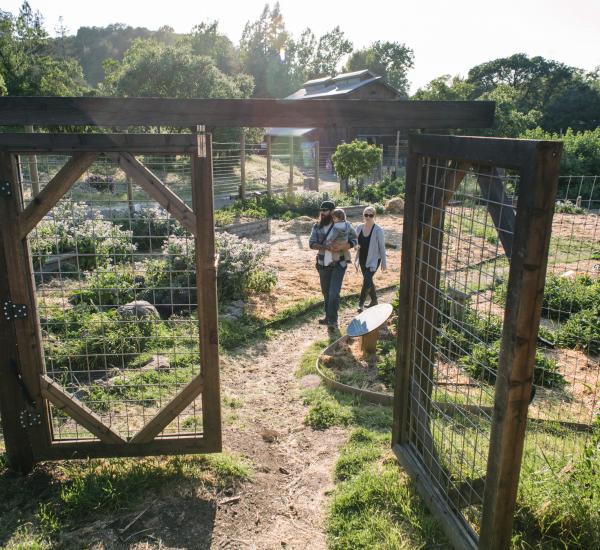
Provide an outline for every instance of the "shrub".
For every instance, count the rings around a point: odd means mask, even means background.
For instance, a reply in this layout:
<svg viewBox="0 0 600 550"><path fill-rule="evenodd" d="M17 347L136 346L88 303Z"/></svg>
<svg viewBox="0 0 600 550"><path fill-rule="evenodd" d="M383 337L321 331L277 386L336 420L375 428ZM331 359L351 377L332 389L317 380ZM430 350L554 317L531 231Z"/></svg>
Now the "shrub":
<svg viewBox="0 0 600 550"><path fill-rule="evenodd" d="M352 195L361 202L370 203L383 203L386 199L403 195L405 190L405 180L400 178L393 179L389 176L385 176L380 182L368 185L361 189L353 190Z"/></svg>
<svg viewBox="0 0 600 550"><path fill-rule="evenodd" d="M122 220L120 224L122 229L131 231L133 242L139 251L156 251L160 249L164 241L171 235L183 235L183 229L181 225L178 221L171 217L167 211L161 207L153 207L143 206L140 208L136 209L133 215L130 219Z"/></svg>
<svg viewBox="0 0 600 550"><path fill-rule="evenodd" d="M364 141L355 140L350 143L343 143L337 146L336 150L332 156L332 161L336 172L342 180L347 180L350 178L358 179L367 175L380 163L382 155L382 150L375 145L371 145Z"/></svg>
<svg viewBox="0 0 600 550"><path fill-rule="evenodd" d="M573 348L578 347L590 353L600 353L600 307L597 303L595 307L584 310L572 315L562 327L558 330L556 338L558 346Z"/></svg>
<svg viewBox="0 0 600 550"><path fill-rule="evenodd" d="M123 230L111 222L105 219L99 210L65 198L52 211L51 217L41 221L30 236L30 243L35 269L41 269L49 255L69 253L77 254L76 266L80 270L93 269L100 265L105 265L111 260L115 263L128 261L136 248L132 240L132 232Z"/></svg>
<svg viewBox="0 0 600 550"><path fill-rule="evenodd" d="M271 290L276 283L276 273L264 269L262 261L268 253L267 246L227 233L218 233L216 237L216 247L219 257L217 276L218 295L221 300L240 298L252 291L262 292ZM158 303L180 305L194 304L196 300L196 272L195 253L192 238L171 236L163 245L164 262L160 264L154 264L149 277L153 288L160 289L151 291Z"/></svg>
<svg viewBox="0 0 600 550"><path fill-rule="evenodd" d="M470 376L488 383L495 383L499 360L500 344L500 340L497 340L491 344L477 344L472 347L471 354L464 356L459 359L460 364ZM563 377L558 370L558 365L555 361L546 357L539 350L536 351L534 373L534 384L546 387L562 387L565 382Z"/></svg>
<svg viewBox="0 0 600 550"><path fill-rule="evenodd" d="M586 212L582 207L577 207L574 203L567 199L563 201L557 201L555 204L555 213L572 214L582 214Z"/></svg>
<svg viewBox="0 0 600 550"><path fill-rule="evenodd" d="M395 388L396 362L396 348L393 341L385 340L379 340L377 347L377 353L378 361L376 366L379 379L389 388Z"/></svg>
<svg viewBox="0 0 600 550"><path fill-rule="evenodd" d="M109 265L86 273L80 288L71 292L70 300L71 304L86 304L101 307L115 307L132 301L140 297L140 292L144 285L144 276L136 274L136 270L132 266L126 265Z"/></svg>
<svg viewBox="0 0 600 550"><path fill-rule="evenodd" d="M548 317L562 321L568 319L571 315L580 311L594 307L594 305L600 303L600 280L595 281L587 275L580 275L573 279L566 278L554 275L550 275L546 281L544 293L543 314Z"/></svg>

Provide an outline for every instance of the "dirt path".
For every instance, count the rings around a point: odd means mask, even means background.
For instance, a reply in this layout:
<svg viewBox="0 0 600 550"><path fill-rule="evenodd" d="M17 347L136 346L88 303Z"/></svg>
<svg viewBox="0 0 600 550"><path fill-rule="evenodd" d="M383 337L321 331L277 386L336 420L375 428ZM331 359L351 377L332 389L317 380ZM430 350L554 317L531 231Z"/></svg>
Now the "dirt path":
<svg viewBox="0 0 600 550"><path fill-rule="evenodd" d="M253 482L244 486L235 505L225 505L217 508L211 548L241 548L271 549L275 548L320 549L326 547L323 523L328 492L333 488L332 474L339 450L347 438L346 430L335 428L324 431L316 431L303 425L307 407L302 403L300 383L294 374L304 350L313 342L327 338L327 330L313 321L283 333L276 338L245 349L240 353L227 359L222 371L222 390L224 396L242 399L242 407L236 410L237 417L233 423L227 421L227 407L224 408L224 446L226 450L246 456L252 462L255 472ZM341 313L340 324L345 325L354 314L354 309L346 309Z"/></svg>

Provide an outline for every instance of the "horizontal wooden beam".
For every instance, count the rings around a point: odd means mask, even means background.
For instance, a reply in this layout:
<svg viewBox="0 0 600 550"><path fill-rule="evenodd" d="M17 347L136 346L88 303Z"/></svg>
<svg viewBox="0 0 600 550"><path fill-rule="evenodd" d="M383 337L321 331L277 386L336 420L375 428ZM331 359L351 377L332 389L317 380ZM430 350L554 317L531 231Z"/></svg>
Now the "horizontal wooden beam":
<svg viewBox="0 0 600 550"><path fill-rule="evenodd" d="M532 159L539 147L547 141L500 138L423 134L410 135L409 148L411 153L423 155L437 158L464 161L506 168L519 169Z"/></svg>
<svg viewBox="0 0 600 550"><path fill-rule="evenodd" d="M22 239L29 234L33 229L56 204L97 158L98 154L90 152L74 154L52 179L28 205L19 216L19 233Z"/></svg>
<svg viewBox="0 0 600 550"><path fill-rule="evenodd" d="M420 128L441 129L464 128L489 128L493 125L495 103L487 101L431 101L322 99L300 100L264 99L199 99L143 98L57 97L1 97L0 102L0 125L77 125L110 126L157 125L187 127L198 124L220 127L353 127Z"/></svg>
<svg viewBox="0 0 600 550"><path fill-rule="evenodd" d="M145 444L135 444L129 443L121 445L107 445L100 441L74 441L56 442L51 445L39 456L39 460L55 460L89 458L153 456L217 452L221 451L203 437L180 435L173 437L162 437Z"/></svg>
<svg viewBox="0 0 600 550"><path fill-rule="evenodd" d="M31 133L0 133L0 150L13 153L27 154L38 153L107 152L120 152L124 151L136 154L150 153L173 154L188 154L194 152L197 148L197 136L190 134L103 134Z"/></svg>
<svg viewBox="0 0 600 550"><path fill-rule="evenodd" d="M79 400L65 391L61 386L45 375L40 375L41 394L58 408L67 414L76 421L83 427L100 439L102 443L109 444L125 444L125 440L121 437L108 426L103 423L100 417Z"/></svg>
<svg viewBox="0 0 600 550"><path fill-rule="evenodd" d="M194 212L170 189L152 172L141 163L130 153L122 153L118 155L119 159L119 165L127 175L131 178L178 221L182 224L185 229L194 235L196 230L196 220Z"/></svg>
<svg viewBox="0 0 600 550"><path fill-rule="evenodd" d="M168 403L130 440L130 444L134 444L149 443L174 419L187 407L191 404L202 391L203 387L203 376L199 374L193 379Z"/></svg>

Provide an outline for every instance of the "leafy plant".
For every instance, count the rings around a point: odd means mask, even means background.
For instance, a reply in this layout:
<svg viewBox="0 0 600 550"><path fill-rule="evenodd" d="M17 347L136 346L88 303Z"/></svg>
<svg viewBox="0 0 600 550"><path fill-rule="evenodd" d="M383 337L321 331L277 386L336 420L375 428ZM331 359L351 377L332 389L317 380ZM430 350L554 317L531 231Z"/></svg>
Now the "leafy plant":
<svg viewBox="0 0 600 550"><path fill-rule="evenodd" d="M347 181L351 178L358 179L367 175L381 162L382 154L382 150L375 145L371 145L364 141L355 140L350 143L343 143L338 146L332 156L332 161L336 172L342 180Z"/></svg>
<svg viewBox="0 0 600 550"><path fill-rule="evenodd" d="M581 311L571 316L558 331L556 337L557 345L572 348L580 348L590 353L600 353L600 307L597 303L595 307Z"/></svg>

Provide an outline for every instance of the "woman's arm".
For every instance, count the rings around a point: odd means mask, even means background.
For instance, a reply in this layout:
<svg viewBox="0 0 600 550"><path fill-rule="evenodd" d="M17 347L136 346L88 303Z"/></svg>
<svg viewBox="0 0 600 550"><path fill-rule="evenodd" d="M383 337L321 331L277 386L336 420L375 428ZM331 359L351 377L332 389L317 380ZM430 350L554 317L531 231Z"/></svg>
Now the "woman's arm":
<svg viewBox="0 0 600 550"><path fill-rule="evenodd" d="M387 270L387 262L385 244L385 237L383 229L379 226L379 232L378 230L379 235L378 241L379 247L379 254L381 258L381 264L382 272Z"/></svg>

